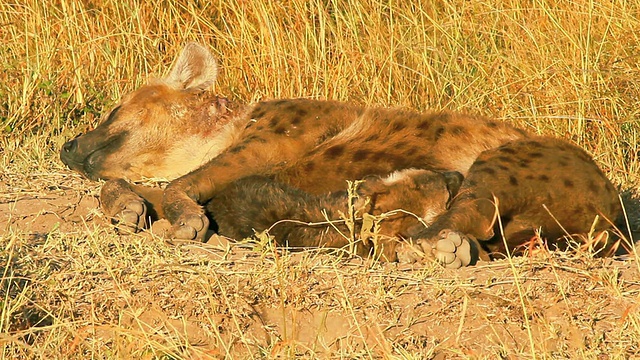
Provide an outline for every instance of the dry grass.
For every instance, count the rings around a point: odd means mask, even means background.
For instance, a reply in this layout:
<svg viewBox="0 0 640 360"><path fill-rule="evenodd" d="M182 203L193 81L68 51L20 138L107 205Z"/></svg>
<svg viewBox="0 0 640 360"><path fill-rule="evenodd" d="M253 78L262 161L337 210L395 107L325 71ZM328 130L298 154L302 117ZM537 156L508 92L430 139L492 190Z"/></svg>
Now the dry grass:
<svg viewBox="0 0 640 360"><path fill-rule="evenodd" d="M2 358L239 358L306 357L421 358L627 358L639 355L638 261L619 262L555 254L490 264L453 273L438 268L400 269L392 265L362 264L318 253L288 254L265 250L253 253L235 245L204 249L190 245L172 246L140 236L116 236L94 209L95 186L66 171L56 157L64 140L97 123L102 112L153 74L160 75L185 42L193 40L213 46L223 69L215 91L232 98L249 101L261 98L315 97L420 109L435 107L478 112L508 121L533 131L568 138L589 150L611 179L627 188L638 183L638 125L640 29L640 4L613 1L587 2L551 1L379 1L367 0L195 2L187 5L147 1L134 3L61 0L56 3L0 0L0 195L0 205L6 217L0 217L0 296L0 353Z"/></svg>

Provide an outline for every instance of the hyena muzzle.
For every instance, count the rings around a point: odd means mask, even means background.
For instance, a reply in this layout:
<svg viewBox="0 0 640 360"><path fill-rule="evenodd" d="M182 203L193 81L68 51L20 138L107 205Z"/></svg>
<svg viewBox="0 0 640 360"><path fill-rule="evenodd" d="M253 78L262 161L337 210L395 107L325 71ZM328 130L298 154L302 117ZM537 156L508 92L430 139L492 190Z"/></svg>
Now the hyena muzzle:
<svg viewBox="0 0 640 360"><path fill-rule="evenodd" d="M414 254L405 258L435 257L450 267L467 266L466 256L460 256L470 244L486 256L488 252L504 253L525 243L537 228L551 242L561 242L565 233L556 231L566 221L571 222L569 234L589 232L597 215L601 219L596 230L607 230L620 215L617 194L611 183L584 151L560 139L533 136L508 124L483 117L444 111L420 113L408 110L364 107L341 102L300 99L265 101L244 105L214 95L206 90L216 81L217 63L206 47L192 43L186 46L176 60L168 76L152 82L125 96L96 129L62 145L61 160L90 179L107 179L101 194L102 205L107 215L120 218L138 227L144 226L146 218L166 217L172 224L171 235L177 238L203 240L210 221L204 209L216 209L213 200L231 183L248 176L262 175L312 194L320 194L344 189L346 179L360 179L368 175L383 175L407 168L426 169L439 172L456 171L466 176L460 193L453 201L449 210L426 229L416 227L411 231ZM164 177L172 180L164 190L143 188L122 179L137 180L146 177ZM501 233L507 237L504 248L495 240ZM571 220L576 211L581 220Z"/></svg>

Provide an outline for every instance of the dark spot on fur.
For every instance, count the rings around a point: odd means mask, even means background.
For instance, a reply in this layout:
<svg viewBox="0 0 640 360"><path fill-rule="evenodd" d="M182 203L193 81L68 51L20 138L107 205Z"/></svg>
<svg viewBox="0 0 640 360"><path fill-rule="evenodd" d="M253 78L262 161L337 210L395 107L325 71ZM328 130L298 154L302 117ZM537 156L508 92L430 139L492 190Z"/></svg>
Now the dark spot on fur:
<svg viewBox="0 0 640 360"><path fill-rule="evenodd" d="M340 156L344 153L345 149L344 145L334 145L326 150L323 155L327 158L336 158Z"/></svg>
<svg viewBox="0 0 640 360"><path fill-rule="evenodd" d="M453 126L451 129L451 131L454 135L459 136L467 133L466 129L464 127L460 126Z"/></svg>
<svg viewBox="0 0 640 360"><path fill-rule="evenodd" d="M300 108L297 108L299 109L296 109L295 114L298 117L305 117L308 113L308 111L304 109Z"/></svg>
<svg viewBox="0 0 640 360"><path fill-rule="evenodd" d="M540 175L538 178L540 181L547 182L549 181L549 177L546 175Z"/></svg>
<svg viewBox="0 0 640 360"><path fill-rule="evenodd" d="M427 120L424 120L417 124L417 129L423 130L428 130L431 125L431 122Z"/></svg>
<svg viewBox="0 0 640 360"><path fill-rule="evenodd" d="M564 183L565 187L570 187L568 188L574 187L574 184L572 180L568 179L564 179Z"/></svg>
<svg viewBox="0 0 640 360"><path fill-rule="evenodd" d="M536 141L530 141L529 144L530 145L533 147L542 148L543 146L540 142Z"/></svg>
<svg viewBox="0 0 640 360"><path fill-rule="evenodd" d="M528 157L533 158L542 158L544 155L542 153L538 152L532 152L534 153L530 153L529 152Z"/></svg>
<svg viewBox="0 0 640 360"><path fill-rule="evenodd" d="M250 135L252 136L248 136L243 143L252 143L250 142L266 143L267 141L267 140L257 135Z"/></svg>
<svg viewBox="0 0 640 360"><path fill-rule="evenodd" d="M434 139L436 141L438 141L442 136L445 132L445 128L441 126L437 128L435 132Z"/></svg>
<svg viewBox="0 0 640 360"><path fill-rule="evenodd" d="M482 160L476 160L473 164L473 165L478 166L482 165L486 163L486 161Z"/></svg>
<svg viewBox="0 0 640 360"><path fill-rule="evenodd" d="M482 172L492 175L495 175L496 173L495 169L494 169L490 167L484 167L482 168L477 171Z"/></svg>
<svg viewBox="0 0 640 360"><path fill-rule="evenodd" d="M400 131L406 128L406 124L404 122L400 121L394 121L392 125L392 130L396 132Z"/></svg>
<svg viewBox="0 0 640 360"><path fill-rule="evenodd" d="M246 147L243 145L239 145L229 150L230 153L235 154L245 149Z"/></svg>
<svg viewBox="0 0 640 360"><path fill-rule="evenodd" d="M561 167L565 167L569 164L565 161L561 160L558 162Z"/></svg>
<svg viewBox="0 0 640 360"><path fill-rule="evenodd" d="M354 161L362 161L366 159L370 155L370 151L365 149L362 149L358 150L353 154L352 159Z"/></svg>
<svg viewBox="0 0 640 360"><path fill-rule="evenodd" d="M534 178L534 176L530 174L525 177L527 180L533 180Z"/></svg>
<svg viewBox="0 0 640 360"><path fill-rule="evenodd" d="M408 158L412 158L416 155L415 154L419 153L419 148L415 146L412 146L412 147L404 151L404 156Z"/></svg>
<svg viewBox="0 0 640 360"><path fill-rule="evenodd" d="M293 118L290 123L293 125L297 125L301 123L302 119L301 117L297 116Z"/></svg>
<svg viewBox="0 0 640 360"><path fill-rule="evenodd" d="M529 165L531 161L526 159L522 159L518 161L518 166L522 168L528 168Z"/></svg>
<svg viewBox="0 0 640 360"><path fill-rule="evenodd" d="M498 151L509 154L515 154L517 153L516 150L513 149L508 147L500 147L498 150Z"/></svg>
<svg viewBox="0 0 640 360"><path fill-rule="evenodd" d="M265 110L260 107L256 107L252 112L250 115L250 119L257 119L261 118L266 114L266 110Z"/></svg>
<svg viewBox="0 0 640 360"><path fill-rule="evenodd" d="M371 141L378 140L380 135L377 132L366 137L364 141L366 142Z"/></svg>
<svg viewBox="0 0 640 360"><path fill-rule="evenodd" d="M588 187L591 192L595 194L599 194L600 190L598 186L591 180L588 183Z"/></svg>
<svg viewBox="0 0 640 360"><path fill-rule="evenodd" d="M499 155L498 160L509 163L514 159L512 157L504 156L500 156Z"/></svg>
<svg viewBox="0 0 640 360"><path fill-rule="evenodd" d="M516 186L518 185L518 181L516 177L512 175L509 177L509 181L511 185Z"/></svg>
<svg viewBox="0 0 640 360"><path fill-rule="evenodd" d="M510 168L506 166L501 164L498 164L497 167L502 170L507 170Z"/></svg>
<svg viewBox="0 0 640 360"><path fill-rule="evenodd" d="M395 143L393 147L397 149L401 149L407 146L408 143L405 141L400 141L396 143Z"/></svg>
<svg viewBox="0 0 640 360"><path fill-rule="evenodd" d="M428 167L429 162L430 158L425 155L420 155L415 158L415 164L420 164L424 166L424 167ZM411 151L411 149L408 151L407 152Z"/></svg>
<svg viewBox="0 0 640 360"><path fill-rule="evenodd" d="M491 128L497 128L498 126L498 124L497 123L493 121L489 121L487 124L488 127Z"/></svg>
<svg viewBox="0 0 640 360"><path fill-rule="evenodd" d="M375 152L371 157L371 160L376 161L378 161L388 156L385 152L381 151L377 151L379 152Z"/></svg>
<svg viewBox="0 0 640 360"><path fill-rule="evenodd" d="M279 118L275 117L273 118L269 121L269 123L271 127L275 127L279 122Z"/></svg>
<svg viewBox="0 0 640 360"><path fill-rule="evenodd" d="M282 135L286 133L287 131L287 129L283 126L279 126L275 127L274 130L273 130L275 134Z"/></svg>
<svg viewBox="0 0 640 360"><path fill-rule="evenodd" d="M310 172L314 170L315 166L315 163L312 161L308 161L310 162L305 163L303 167L303 168L306 172Z"/></svg>

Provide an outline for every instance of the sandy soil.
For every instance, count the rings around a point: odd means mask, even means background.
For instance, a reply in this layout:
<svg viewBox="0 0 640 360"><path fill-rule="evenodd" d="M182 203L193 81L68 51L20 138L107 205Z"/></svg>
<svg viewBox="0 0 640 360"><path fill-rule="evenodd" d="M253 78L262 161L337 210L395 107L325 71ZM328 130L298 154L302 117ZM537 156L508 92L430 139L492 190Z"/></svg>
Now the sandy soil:
<svg viewBox="0 0 640 360"><path fill-rule="evenodd" d="M0 346L7 357L85 358L89 356L115 358L314 358L318 357L447 359L452 358L632 358L640 355L639 266L635 255L628 260L591 258L588 254L549 253L541 251L529 257L486 263L460 270L445 270L436 265L411 266L374 263L362 259L316 251L291 252L248 243L235 243L216 237L206 244L168 243L150 234L118 235L99 209L97 185L69 172L24 175L7 173L0 175L0 259L4 273L0 296L4 305L0 322Z"/></svg>

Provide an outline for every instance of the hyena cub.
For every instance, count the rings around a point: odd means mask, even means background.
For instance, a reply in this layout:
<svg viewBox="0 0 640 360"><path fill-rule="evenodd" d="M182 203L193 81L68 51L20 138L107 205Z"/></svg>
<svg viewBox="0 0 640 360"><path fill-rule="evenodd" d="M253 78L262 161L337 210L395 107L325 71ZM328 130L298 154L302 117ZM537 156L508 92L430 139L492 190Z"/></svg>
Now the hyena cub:
<svg viewBox="0 0 640 360"><path fill-rule="evenodd" d="M207 210L211 214L218 234L235 239L243 239L266 229L273 235L278 245L293 247L313 247L342 248L348 246L349 229L340 218L340 213L348 214L348 191L338 191L322 195L315 195L276 181L264 176L255 175L233 182L225 190L212 198ZM405 169L384 177L367 175L357 187L357 199L354 206L360 215L367 214L376 216L385 214L376 235L382 240L376 243L365 238L355 244L356 253L361 256L374 255L378 258L390 261L396 261L395 246L400 238L406 236L407 229L423 223L428 224L434 221L436 217L445 212L450 201L461 185L462 175L457 172L440 173L427 170ZM366 234L370 229L362 229L363 221L356 221L356 234Z"/></svg>

